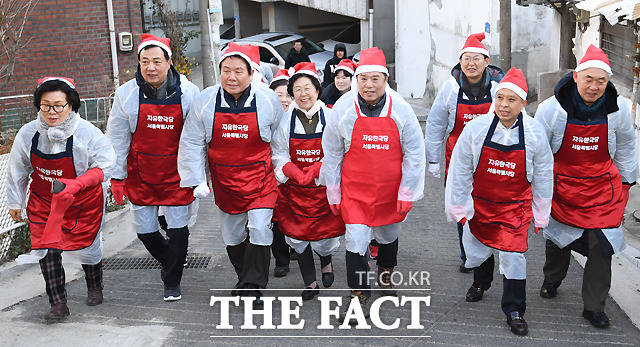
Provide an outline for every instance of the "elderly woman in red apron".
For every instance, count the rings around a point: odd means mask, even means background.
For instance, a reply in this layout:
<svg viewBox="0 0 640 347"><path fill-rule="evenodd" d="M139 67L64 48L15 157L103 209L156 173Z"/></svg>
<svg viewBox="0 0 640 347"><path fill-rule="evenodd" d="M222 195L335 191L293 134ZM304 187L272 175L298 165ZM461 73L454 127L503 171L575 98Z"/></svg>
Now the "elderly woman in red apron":
<svg viewBox="0 0 640 347"><path fill-rule="evenodd" d="M110 169L115 161L115 152L103 133L91 123L80 118L77 112L80 106L80 99L72 79L60 77L46 77L39 80L34 95L34 105L39 111L37 119L24 125L17 134L10 155L7 183L7 197L11 218L17 222L24 220L22 212L25 207L31 233L31 253L18 258L18 263L40 263L51 308L46 316L47 320L61 320L69 315L65 285L65 274L62 262L62 254L65 260L82 264L88 289L87 306L102 304L102 249L101 232L106 196L103 183L110 175Z"/></svg>
<svg viewBox="0 0 640 347"><path fill-rule="evenodd" d="M310 300L319 293L312 250L320 257L323 287L331 287L334 278L331 260L332 254L339 246L339 236L345 234L345 226L341 218L331 213L326 194L326 187L317 185L322 156L322 136L330 110L318 98L321 89L314 63L298 63L289 81L288 90L294 97L293 109L281 121L273 142L273 160L276 176L280 184L276 213L280 230L286 235L285 240L298 254L298 262L306 289L302 293L302 300Z"/></svg>

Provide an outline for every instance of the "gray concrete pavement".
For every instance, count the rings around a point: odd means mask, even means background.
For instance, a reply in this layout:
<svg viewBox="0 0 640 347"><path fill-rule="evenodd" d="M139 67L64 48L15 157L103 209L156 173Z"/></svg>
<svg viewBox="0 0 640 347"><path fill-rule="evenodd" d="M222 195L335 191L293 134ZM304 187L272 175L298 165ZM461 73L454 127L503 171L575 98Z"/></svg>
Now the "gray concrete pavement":
<svg viewBox="0 0 640 347"><path fill-rule="evenodd" d="M183 299L178 302L167 303L162 301L162 289L158 270L105 270L105 301L101 306L89 307L85 305L86 288L82 278L67 284L71 317L64 323L46 325L42 317L49 307L44 294L9 307L0 312L0 340L2 345L67 345L71 344L191 346L196 345L242 345L255 344L271 346L290 345L422 345L426 344L508 346L517 344L533 346L562 345L640 345L640 332L612 299L608 301L606 311L612 322L612 327L604 331L593 328L581 317L582 307L580 293L582 268L573 260L566 281L560 288L557 299L546 300L539 297L538 292L542 279L544 241L540 234L529 237L527 298L528 308L525 316L531 331L527 337L514 336L508 329L500 305L502 283L496 267L495 281L483 300L476 303L465 303L464 296L472 281L472 275L456 272L459 263L455 225L445 220L442 204L443 196L442 181L428 177L426 197L416 205L405 224L400 241L399 264L397 270L405 274L411 271L429 271L430 286L421 286L426 291L404 293L408 296L431 295L431 305L421 310L420 321L426 328L419 330L407 330L411 315L409 307L394 308L389 303L383 304L382 319L387 324L400 317L400 329L386 331L375 328L368 330L320 330L316 328L320 321L320 303L316 300L305 302L300 311L300 318L305 319L305 330L249 330L240 328L244 319L243 308L231 307L230 322L236 328L232 330L218 330L214 327L221 322L219 306L209 307L211 295L228 295L228 291L212 292L211 288L229 288L237 280L221 241L215 208L211 201L202 203L197 225L192 231L189 253L213 257L207 269L186 269L183 280ZM270 278L269 288L301 288L303 283L296 263L292 263L290 273L284 278ZM334 257L336 279L333 289L346 288L344 249L342 245ZM139 241L135 241L115 257L148 257ZM277 296L299 296L299 291L284 290L270 293ZM279 324L281 310L277 305L272 312L274 324ZM346 291L324 291L321 296L347 295ZM255 321L259 325L262 320L259 316ZM325 337L301 337L309 335Z"/></svg>

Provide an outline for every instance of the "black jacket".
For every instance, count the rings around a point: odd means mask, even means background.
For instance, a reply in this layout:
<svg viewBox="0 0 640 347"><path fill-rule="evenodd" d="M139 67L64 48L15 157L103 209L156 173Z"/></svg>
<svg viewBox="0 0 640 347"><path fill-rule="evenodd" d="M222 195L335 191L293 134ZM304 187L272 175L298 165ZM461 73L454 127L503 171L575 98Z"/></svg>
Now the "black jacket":
<svg viewBox="0 0 640 347"><path fill-rule="evenodd" d="M334 55L331 59L326 62L324 69L324 74L322 86L325 87L334 83L334 78L333 74L336 67L342 59L347 59L347 55L346 46L341 43L337 43L334 48ZM343 51L344 53L342 58L337 57L337 51Z"/></svg>
<svg viewBox="0 0 640 347"><path fill-rule="evenodd" d="M304 48L301 49L300 53L299 53L293 48L292 47L289 53L286 58L285 65L285 69L290 69L288 68L293 67L297 64L301 62L310 62L310 61L309 57Z"/></svg>
<svg viewBox="0 0 640 347"><path fill-rule="evenodd" d="M563 109L567 112L567 116L579 119L585 121L600 117L605 117L609 114L619 110L617 100L618 93L613 84L609 81L602 97L604 100L599 110L594 110L594 114L584 114L578 111L577 101L575 96L576 90L576 84L573 78L573 72L571 72L560 79L554 90L554 94Z"/></svg>
<svg viewBox="0 0 640 347"><path fill-rule="evenodd" d="M323 89L322 95L320 96L320 100L324 102L328 107L332 107L343 94L337 89L334 83L332 83Z"/></svg>

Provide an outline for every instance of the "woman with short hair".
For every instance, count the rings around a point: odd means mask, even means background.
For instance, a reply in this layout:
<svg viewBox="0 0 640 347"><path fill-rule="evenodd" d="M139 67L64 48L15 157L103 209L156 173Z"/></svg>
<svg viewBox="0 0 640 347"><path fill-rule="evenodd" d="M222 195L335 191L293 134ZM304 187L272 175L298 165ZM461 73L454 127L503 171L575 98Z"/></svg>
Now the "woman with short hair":
<svg viewBox="0 0 640 347"><path fill-rule="evenodd" d="M51 308L45 318L49 320L61 320L69 315L65 286L65 274L62 262L63 253L66 262L74 262L82 264L88 289L87 306L102 304L102 248L101 233L105 212L106 182L110 176L110 168L115 164L115 154L111 145L101 130L79 116L80 99L73 79L61 77L46 77L39 80L34 95L34 106L39 110L37 119L24 125L16 135L8 163L7 194L9 213L15 222L23 221L22 211L25 207L31 234L31 253L17 258L18 263L40 263Z"/></svg>
<svg viewBox="0 0 640 347"><path fill-rule="evenodd" d="M322 147L322 136L331 112L318 97L321 91L320 80L316 74L315 63L299 63L294 67L295 71L289 80L288 87L289 94L293 95L294 101L287 116L283 117L272 142L273 158L276 177L280 183L276 213L280 230L286 235L286 241L298 254L298 262L306 289L302 293L302 300L310 300L319 293L312 250L320 257L323 287L329 287L333 284L334 278L331 257L339 245L339 236L345 234L345 227L342 218L331 213L326 194L326 187L317 185L323 156Z"/></svg>

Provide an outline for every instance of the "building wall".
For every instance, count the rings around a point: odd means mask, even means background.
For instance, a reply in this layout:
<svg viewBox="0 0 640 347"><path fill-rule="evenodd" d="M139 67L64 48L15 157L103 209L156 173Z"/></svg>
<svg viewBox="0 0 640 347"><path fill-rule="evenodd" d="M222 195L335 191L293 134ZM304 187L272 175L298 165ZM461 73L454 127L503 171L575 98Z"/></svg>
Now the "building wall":
<svg viewBox="0 0 640 347"><path fill-rule="evenodd" d="M21 52L12 81L7 88L0 91L0 96L31 94L35 88L37 79L49 75L59 75L74 78L79 93L82 98L96 97L109 95L113 90L113 77L106 1L90 0L68 0L46 1L40 0L27 23L25 34L32 39L27 48ZM140 40L140 35L142 31L139 0L113 0L116 39L118 32L125 31L133 32L134 37L134 51ZM135 53L118 51L118 61L121 79L133 76L129 71L135 70L137 59ZM129 12L131 17L131 28L129 24ZM131 4L128 12L127 2Z"/></svg>
<svg viewBox="0 0 640 347"><path fill-rule="evenodd" d="M437 90L442 83L449 77L451 68L458 63L458 54L469 34L484 31L486 22L490 24L490 32L483 43L487 46L491 55L493 65L499 65L499 35L498 31L499 11L499 0L482 1L466 0L451 1L433 0L430 3L430 28L433 45L435 49L431 79L429 83ZM551 29L554 10L543 6L533 5L526 7L517 6L514 0L512 4L512 65L522 69L526 74L530 95L537 93L537 72L549 71L550 41L554 40ZM425 24L416 23L417 26Z"/></svg>

